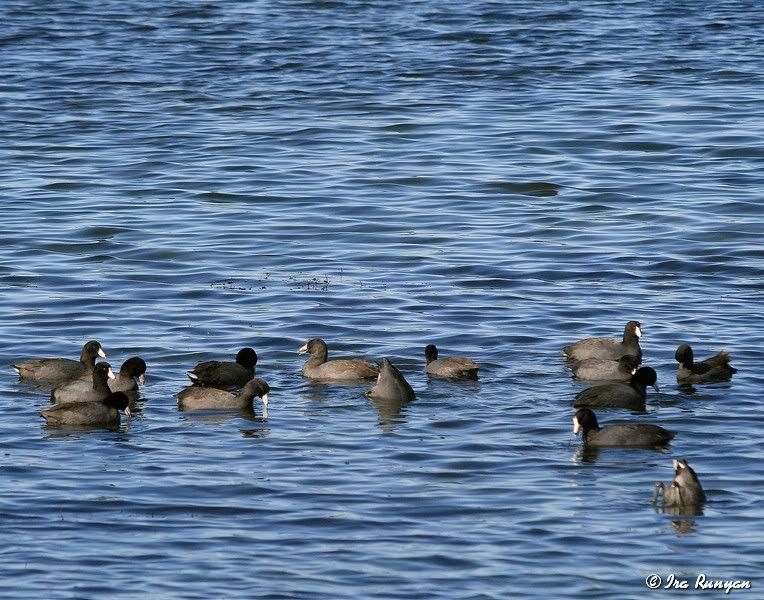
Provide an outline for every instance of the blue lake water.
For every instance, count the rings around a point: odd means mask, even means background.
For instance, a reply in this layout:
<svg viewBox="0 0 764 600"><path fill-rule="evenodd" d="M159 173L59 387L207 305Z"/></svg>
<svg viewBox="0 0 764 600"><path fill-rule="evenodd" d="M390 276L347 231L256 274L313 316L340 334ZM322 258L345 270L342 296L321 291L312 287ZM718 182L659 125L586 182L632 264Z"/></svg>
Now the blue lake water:
<svg viewBox="0 0 764 600"><path fill-rule="evenodd" d="M83 0L43 3L6 0L0 4L0 138L0 308L2 528L0 595L11 598L381 598L666 597L645 588L648 574L752 580L753 589L729 596L761 597L764 465L762 432L764 234L764 5L757 2L468 2L218 1ZM562 345L589 335L618 337L629 319L642 321L644 362L657 369L661 393L649 393L647 415L602 411L600 421L649 420L679 433L666 451L611 449L586 457L572 431L570 402L586 384L572 380L559 352ZM88 339L100 339L114 366L136 353L149 363L140 411L117 432L48 430L38 414L49 398L17 380L9 365L22 357L75 356ZM200 360L229 359L243 346L254 346L272 391L269 416L178 412L174 396L187 382L184 372ZM405 407L377 405L362 395L371 386L317 385L302 379L297 348L313 336L327 339L331 356L391 357L419 396ZM671 479L673 457L688 459L709 495L702 516L680 520L654 511L649 499L655 481ZM676 386L674 351L686 341L703 357L727 348L739 372L731 382L685 390ZM425 344L481 362L479 382L428 381L423 372ZM722 592L675 591L682 598L722 596Z"/></svg>

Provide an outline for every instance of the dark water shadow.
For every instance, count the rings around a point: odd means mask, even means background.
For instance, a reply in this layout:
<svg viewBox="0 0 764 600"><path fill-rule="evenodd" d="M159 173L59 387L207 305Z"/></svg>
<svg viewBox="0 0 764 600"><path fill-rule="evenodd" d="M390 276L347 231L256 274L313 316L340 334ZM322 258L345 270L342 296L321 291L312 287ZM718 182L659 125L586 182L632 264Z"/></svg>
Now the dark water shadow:
<svg viewBox="0 0 764 600"><path fill-rule="evenodd" d="M240 429L240 433L243 438L254 438L258 439L268 437L271 432L270 428L266 426L262 426L264 427L249 429ZM267 423L267 419L260 417L255 417L253 421L264 425Z"/></svg>
<svg viewBox="0 0 764 600"><path fill-rule="evenodd" d="M262 423L267 422L267 411L260 416L258 416L253 408L235 409L214 409L192 410L183 410L178 406L178 411L181 416L181 420L191 423L220 424L224 423L233 419L242 419L253 422L258 422Z"/></svg>
<svg viewBox="0 0 764 600"><path fill-rule="evenodd" d="M677 390L682 394L697 397L699 398L700 396L698 389L691 384L677 384Z"/></svg>
<svg viewBox="0 0 764 600"><path fill-rule="evenodd" d="M601 453L606 453L609 451L646 451L664 454L670 454L669 448L665 446L623 446L601 447L590 447L580 446L576 448L572 457L573 462L591 464L595 464L600 457Z"/></svg>
<svg viewBox="0 0 764 600"><path fill-rule="evenodd" d="M368 388L370 384L374 380L365 380L343 381L335 382L315 380L306 380L306 384L301 391L304 400L311 402L325 402L337 395L335 391L338 388L342 390L357 388Z"/></svg>
<svg viewBox="0 0 764 600"><path fill-rule="evenodd" d="M407 422L405 408L411 401L392 400L375 398L366 393L364 394L377 410L378 414L378 423L381 429L385 433L390 433L398 426Z"/></svg>
<svg viewBox="0 0 764 600"><path fill-rule="evenodd" d="M696 521L693 519L672 519L671 522L672 531L679 536L689 535L697 533Z"/></svg>
<svg viewBox="0 0 764 600"><path fill-rule="evenodd" d="M123 417L120 426L116 428L112 428L100 426L72 425L54 425L43 423L42 428L45 434L45 440L55 440L77 438L87 435L92 435L96 433L100 433L109 432L117 434L128 434L130 430L130 424L128 418ZM126 436L123 441L128 441Z"/></svg>
<svg viewBox="0 0 764 600"><path fill-rule="evenodd" d="M426 383L430 386L435 386L439 385L448 386L454 386L454 389L467 391L473 394L479 394L481 387L481 382L478 377L470 378L452 378L434 377L426 373Z"/></svg>

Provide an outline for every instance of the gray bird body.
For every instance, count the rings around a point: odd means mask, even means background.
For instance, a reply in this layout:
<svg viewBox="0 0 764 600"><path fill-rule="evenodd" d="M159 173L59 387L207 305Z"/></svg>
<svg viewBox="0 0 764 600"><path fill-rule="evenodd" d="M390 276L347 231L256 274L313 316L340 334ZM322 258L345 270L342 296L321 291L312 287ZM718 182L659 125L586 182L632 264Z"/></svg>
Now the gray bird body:
<svg viewBox="0 0 764 600"><path fill-rule="evenodd" d="M563 348L563 353L571 360L580 361L592 358L608 360L617 360L625 355L634 355L640 362L642 355L639 340L641 336L641 324L636 321L629 321L625 327L622 341L608 338L586 338Z"/></svg>
<svg viewBox="0 0 764 600"><path fill-rule="evenodd" d="M191 370L186 373L194 385L216 388L225 390L242 388L255 377L256 371L257 356L253 348L243 348L237 353L236 362L224 361L207 361L199 363Z"/></svg>
<svg viewBox="0 0 764 600"><path fill-rule="evenodd" d="M677 372L677 381L681 384L695 384L728 381L738 370L730 365L731 357L730 352L722 351L711 357L698 362L694 362L694 356L691 346L683 344L676 349L675 358L679 364Z"/></svg>
<svg viewBox="0 0 764 600"><path fill-rule="evenodd" d="M578 410L573 418L574 428L574 434L581 432L585 447L606 447L610 446L629 447L649 447L664 446L674 438L676 433L653 424L641 423L615 423L600 427L595 415L591 410L584 408Z"/></svg>
<svg viewBox="0 0 764 600"><path fill-rule="evenodd" d="M479 364L470 358L459 356L455 356L440 358L438 356L438 350L434 344L429 344L425 349L426 364L425 371L428 375L436 377L450 378L454 379L458 378L477 379L478 376Z"/></svg>
<svg viewBox="0 0 764 600"><path fill-rule="evenodd" d="M60 404L90 402L100 402L112 393L107 382L115 377L108 363L102 362L97 364L93 371L92 377L90 383L77 380L53 389L51 393L51 400Z"/></svg>
<svg viewBox="0 0 764 600"><path fill-rule="evenodd" d="M619 381L629 381L639 365L636 357L632 355L626 355L617 360L611 360L592 358L577 362L571 366L574 377L581 380L618 382Z"/></svg>
<svg viewBox="0 0 764 600"><path fill-rule="evenodd" d="M695 472L684 459L674 460L673 463L675 470L674 478L668 485L658 481L654 489L652 502L656 503L658 496L662 493L662 504L664 509L681 514L697 514L701 512L702 506L706 499L705 493Z"/></svg>
<svg viewBox="0 0 764 600"><path fill-rule="evenodd" d="M397 368L385 357L380 363L380 369L376 384L368 393L372 398L376 398L381 400L407 402L414 400L416 396L412 388Z"/></svg>
<svg viewBox="0 0 764 600"><path fill-rule="evenodd" d="M83 345L79 361L63 358L50 358L32 359L16 363L12 365L19 377L25 380L47 382L53 384L60 384L74 379L83 377L87 379L91 376L97 356L107 357L99 342L92 340Z"/></svg>
<svg viewBox="0 0 764 600"><path fill-rule="evenodd" d="M139 382L143 384L146 365L140 357L132 357L124 362L119 372L115 374L115 378L106 380L110 392L124 392L135 401ZM78 401L78 395L84 394L93 388L91 375L91 380L79 378L68 382L53 390L52 399L57 402Z"/></svg>
<svg viewBox="0 0 764 600"><path fill-rule="evenodd" d="M269 387L265 380L258 378L252 378L238 393L207 387L193 385L186 388L177 394L178 404L182 410L226 409L231 410L251 409L255 397L261 397L264 404L267 408Z"/></svg>
<svg viewBox="0 0 764 600"><path fill-rule="evenodd" d="M297 351L302 354L307 353L311 355L302 368L302 372L305 377L316 380L331 381L348 381L368 379L377 377L379 373L378 367L372 363L361 359L328 359L328 348L323 340L317 338L309 341Z"/></svg>
<svg viewBox="0 0 764 600"><path fill-rule="evenodd" d="M76 402L60 404L44 410L40 413L49 426L69 426L119 428L121 420L119 410L126 410L129 417L129 402L124 393L113 393L99 401Z"/></svg>
<svg viewBox="0 0 764 600"><path fill-rule="evenodd" d="M646 387L650 385L657 389L656 374L651 367L642 367L632 376L630 383L611 383L593 386L577 394L573 403L573 407L606 408L618 408L645 411Z"/></svg>

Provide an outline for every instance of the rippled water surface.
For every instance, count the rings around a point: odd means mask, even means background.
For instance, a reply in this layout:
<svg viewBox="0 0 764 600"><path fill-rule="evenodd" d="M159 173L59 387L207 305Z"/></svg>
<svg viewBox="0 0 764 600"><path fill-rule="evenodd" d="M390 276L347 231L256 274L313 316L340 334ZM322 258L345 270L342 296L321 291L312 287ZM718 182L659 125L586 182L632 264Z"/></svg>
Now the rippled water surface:
<svg viewBox="0 0 764 600"><path fill-rule="evenodd" d="M645 598L647 574L752 580L753 590L731 593L761 598L764 445L762 441L763 309L764 8L759 2L410 2L80 1L39 3L6 0L0 4L1 235L0 256L0 397L3 482L0 592L4 597L309 598ZM571 400L586 384L572 380L558 351L565 343L590 335L618 336L629 318L642 321L644 362L657 368L661 392L649 394L648 415L602 411L600 421L643 419L680 432L666 451L612 449L585 456L571 429ZM114 365L137 353L149 363L141 410L116 432L48 430L38 414L49 398L16 378L7 365L26 356L76 356L87 339L100 339ZM201 360L230 358L242 346L254 346L272 390L269 415L179 413L174 396L187 382L183 372ZM405 406L378 405L362 395L369 385L315 385L301 378L297 348L312 336L326 338L333 356L391 357L414 387L418 400ZM681 520L655 511L649 500L654 482L671 479L671 458L688 458L709 494L703 515ZM701 357L728 348L739 371L732 382L683 390L676 385L674 349L688 341ZM479 382L428 381L423 372L425 344L435 342L443 354L471 355L483 365ZM722 595L686 590L682 598Z"/></svg>

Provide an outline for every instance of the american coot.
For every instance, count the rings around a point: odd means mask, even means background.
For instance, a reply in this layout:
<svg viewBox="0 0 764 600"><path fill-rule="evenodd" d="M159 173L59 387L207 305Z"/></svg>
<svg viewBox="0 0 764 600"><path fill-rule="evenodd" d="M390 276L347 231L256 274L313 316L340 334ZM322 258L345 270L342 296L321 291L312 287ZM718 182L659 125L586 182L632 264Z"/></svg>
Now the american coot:
<svg viewBox="0 0 764 600"><path fill-rule="evenodd" d="M382 400L404 402L413 401L416 397L414 391L398 369L391 363L389 359L383 358L380 364L380 369L376 384L368 393L370 397Z"/></svg>
<svg viewBox="0 0 764 600"><path fill-rule="evenodd" d="M256 371L257 355L254 349L247 347L242 349L237 353L235 362L212 361L201 362L186 374L193 384L225 390L235 388L241 388L255 376Z"/></svg>
<svg viewBox="0 0 764 600"><path fill-rule="evenodd" d="M137 395L138 383L143 384L145 380L146 362L139 357L132 357L125 361L122 365L119 373L115 374L115 378L107 381L109 389L113 392L124 392L135 399ZM68 382L60 386L54 390L54 394L72 396L80 392L86 392L92 389L92 380L83 379L79 378Z"/></svg>
<svg viewBox="0 0 764 600"><path fill-rule="evenodd" d="M731 355L724 350L705 360L695 363L692 348L686 344L682 344L676 349L675 358L679 363L677 374L677 382L684 384L711 383L729 380L738 370L730 365Z"/></svg>
<svg viewBox="0 0 764 600"><path fill-rule="evenodd" d="M653 503L657 502L658 496L662 493L663 507L667 509L686 509L690 511L681 514L695 514L700 511L706 497L697 475L684 458L672 461L676 472L671 483L657 482L653 492Z"/></svg>
<svg viewBox="0 0 764 600"><path fill-rule="evenodd" d="M588 408L578 409L573 418L573 431L575 435L581 430L584 445L588 447L623 446L631 446L646 447L663 446L675 437L676 433L665 429L657 425L641 423L625 423L609 424L601 428L594 413Z"/></svg>
<svg viewBox="0 0 764 600"><path fill-rule="evenodd" d="M299 354L309 353L310 357L303 367L302 374L310 379L343 381L367 379L377 377L380 369L372 363L359 359L350 359L328 360L328 348L323 339L310 339L298 350Z"/></svg>
<svg viewBox="0 0 764 600"><path fill-rule="evenodd" d="M575 378L583 380L600 381L629 381L639 365L639 361L635 355L625 355L617 360L609 360L593 358L582 360L570 366Z"/></svg>
<svg viewBox="0 0 764 600"><path fill-rule="evenodd" d="M100 343L94 340L86 342L82 349L79 361L62 358L53 358L33 359L17 363L12 366L21 378L29 380L42 381L57 384L81 377L89 377L93 370L97 356L106 358L106 355Z"/></svg>
<svg viewBox="0 0 764 600"><path fill-rule="evenodd" d="M109 364L102 361L96 365L93 371L91 384L88 386L83 386L83 382L78 380L55 388L51 393L51 400L57 403L97 402L102 400L112 393L108 385L108 379L116 379Z"/></svg>
<svg viewBox="0 0 764 600"><path fill-rule="evenodd" d="M132 357L123 362L119 372L114 380L109 380L109 387L114 392L120 391L123 392L136 392L138 388L138 384L143 385L145 381L146 363L141 357Z"/></svg>
<svg viewBox="0 0 764 600"><path fill-rule="evenodd" d="M113 392L98 401L77 402L60 404L44 410L39 414L46 419L48 425L55 426L80 426L95 427L118 428L120 424L120 410L124 410L126 415L130 417L129 400L123 392Z"/></svg>
<svg viewBox="0 0 764 600"><path fill-rule="evenodd" d="M620 408L645 411L646 387L651 385L658 392L656 371L650 367L640 367L632 377L629 383L612 383L600 385L596 385L584 390L577 395L573 403L573 407L610 408Z"/></svg>
<svg viewBox="0 0 764 600"><path fill-rule="evenodd" d="M183 410L226 409L252 409L254 398L259 396L262 400L265 413L269 402L269 387L266 381L260 378L252 378L237 394L228 391L215 388L199 386L189 386L177 394L179 407Z"/></svg>
<svg viewBox="0 0 764 600"><path fill-rule="evenodd" d="M425 369L426 373L432 376L450 378L461 378L478 379L478 374L479 364L469 358L459 356L455 356L438 359L438 348L433 344L428 344L425 349L426 367Z"/></svg>
<svg viewBox="0 0 764 600"><path fill-rule="evenodd" d="M629 321L625 327L622 341L606 338L589 338L581 340L563 348L563 352L570 359L579 361L591 358L596 358L610 360L616 360L625 355L635 355L640 363L642 355L639 340L642 334L641 325L638 321Z"/></svg>

